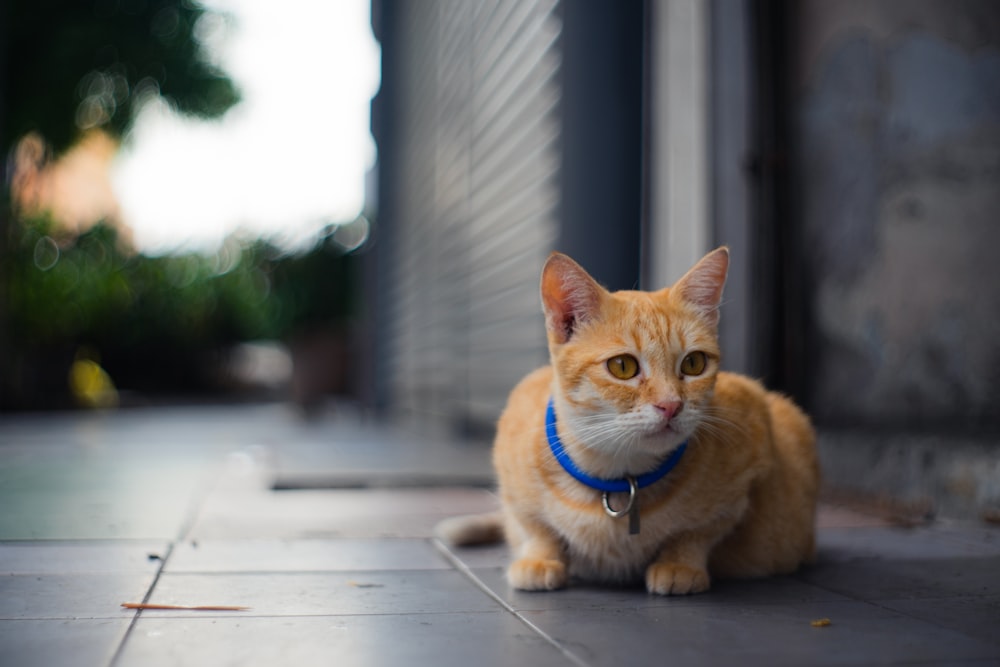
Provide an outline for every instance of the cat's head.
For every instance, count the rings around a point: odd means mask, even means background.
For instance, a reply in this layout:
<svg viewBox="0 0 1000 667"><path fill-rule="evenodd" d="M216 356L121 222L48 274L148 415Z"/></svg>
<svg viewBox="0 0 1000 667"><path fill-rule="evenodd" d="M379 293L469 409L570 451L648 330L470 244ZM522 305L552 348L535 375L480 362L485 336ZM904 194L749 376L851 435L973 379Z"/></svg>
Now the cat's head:
<svg viewBox="0 0 1000 667"><path fill-rule="evenodd" d="M624 448L637 454L662 455L690 437L706 415L719 367L720 354L717 337L718 310L728 269L729 251L723 247L708 254L674 285L655 292L628 291L608 292L568 256L553 252L543 267L541 293L555 382L554 395L559 419L585 446L616 455Z"/></svg>

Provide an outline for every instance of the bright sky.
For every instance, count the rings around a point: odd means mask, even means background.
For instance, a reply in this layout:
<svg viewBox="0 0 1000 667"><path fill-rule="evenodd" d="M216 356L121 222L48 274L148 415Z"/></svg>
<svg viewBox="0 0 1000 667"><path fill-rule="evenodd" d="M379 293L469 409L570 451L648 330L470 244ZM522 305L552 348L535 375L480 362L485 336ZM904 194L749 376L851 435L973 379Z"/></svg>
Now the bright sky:
<svg viewBox="0 0 1000 667"><path fill-rule="evenodd" d="M146 105L113 168L113 181L126 223L134 228L136 244L145 252L157 253L179 248L210 251L236 229L291 245L303 242L328 222L350 221L362 211L365 174L374 162L375 150L369 127L369 104L379 85L379 48L371 33L369 0L208 0L203 4L231 15L232 20L218 30L206 29L207 37L222 67L240 87L244 100L219 122L181 118L161 104Z"/></svg>

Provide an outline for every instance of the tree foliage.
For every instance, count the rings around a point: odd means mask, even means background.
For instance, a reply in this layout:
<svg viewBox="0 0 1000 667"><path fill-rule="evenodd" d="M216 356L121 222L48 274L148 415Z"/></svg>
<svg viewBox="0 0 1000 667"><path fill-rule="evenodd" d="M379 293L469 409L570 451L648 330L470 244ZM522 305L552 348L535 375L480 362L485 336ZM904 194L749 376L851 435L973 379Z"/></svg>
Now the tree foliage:
<svg viewBox="0 0 1000 667"><path fill-rule="evenodd" d="M99 127L115 136L122 136L142 102L152 95L160 95L181 112L207 118L219 117L240 99L234 83L206 57L205 49L196 36L220 18L190 0L5 0L4 15L0 15L0 45L5 72L0 77L0 98L5 106L0 127L0 147L6 152L25 132L38 132L57 153L70 146L82 130Z"/></svg>
<svg viewBox="0 0 1000 667"><path fill-rule="evenodd" d="M355 258L336 242L333 226L310 247L293 253L284 252L264 240L242 241L232 238L213 254L186 253L152 258L121 247L115 228L101 223L73 239L61 238L45 218L23 220L16 228L6 269L9 344L16 353L9 376L17 379L18 391L7 403L19 408L65 399L66 370L80 349L94 350L119 386L144 391L202 391L211 389L219 359L234 342L261 339L289 339L299 332L319 328L345 329L355 313Z"/></svg>
<svg viewBox="0 0 1000 667"><path fill-rule="evenodd" d="M57 406L67 395L67 371L82 352L95 355L120 386L141 391L210 389L218 359L234 342L265 338L289 339L305 329L346 327L355 309L354 261L331 227L312 247L289 255L265 241L229 241L214 256L191 253L152 258L135 252L120 240L115 226L100 223L79 235L61 230L44 213L11 210L8 177L0 179L0 408ZM202 37L224 20L191 0L0 0L0 152L7 153L26 133L37 133L56 155L65 151L86 131L97 128L121 138L145 102L159 95L179 112L209 119L220 117L240 99L234 83L208 59ZM0 177L11 163L0 159Z"/></svg>

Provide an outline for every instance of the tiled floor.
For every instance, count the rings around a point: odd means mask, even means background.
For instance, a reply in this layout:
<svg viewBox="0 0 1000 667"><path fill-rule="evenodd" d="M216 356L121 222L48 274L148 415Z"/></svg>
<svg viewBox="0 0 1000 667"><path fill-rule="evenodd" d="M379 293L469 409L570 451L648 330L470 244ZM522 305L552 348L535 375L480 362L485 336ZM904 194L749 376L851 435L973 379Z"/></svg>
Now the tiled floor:
<svg viewBox="0 0 1000 667"><path fill-rule="evenodd" d="M1000 530L981 524L944 523L904 530L845 510L822 508L819 561L795 576L752 582L717 582L709 594L682 598L652 597L637 588L606 588L583 585L548 594L513 592L503 580L504 547L449 550L429 536L440 518L493 508L487 447L458 443L414 427L367 424L343 412L305 423L280 405L122 411L117 413L0 417L0 665L155 667L170 665L621 665L625 664L740 665L1000 664ZM119 603L143 601L161 604L248 606L247 611L126 611ZM819 618L831 619L825 628L810 625Z"/></svg>

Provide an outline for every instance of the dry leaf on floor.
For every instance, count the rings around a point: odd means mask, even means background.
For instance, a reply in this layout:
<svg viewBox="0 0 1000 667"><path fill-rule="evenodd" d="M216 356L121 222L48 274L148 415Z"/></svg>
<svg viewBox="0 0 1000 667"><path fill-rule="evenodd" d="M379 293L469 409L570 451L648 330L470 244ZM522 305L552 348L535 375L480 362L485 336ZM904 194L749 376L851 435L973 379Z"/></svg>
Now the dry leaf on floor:
<svg viewBox="0 0 1000 667"><path fill-rule="evenodd" d="M204 611L247 611L251 607L241 606L208 605L198 606L172 605L144 603L122 603L121 606L126 609L141 610L181 610Z"/></svg>

